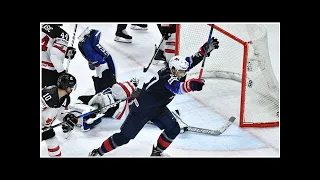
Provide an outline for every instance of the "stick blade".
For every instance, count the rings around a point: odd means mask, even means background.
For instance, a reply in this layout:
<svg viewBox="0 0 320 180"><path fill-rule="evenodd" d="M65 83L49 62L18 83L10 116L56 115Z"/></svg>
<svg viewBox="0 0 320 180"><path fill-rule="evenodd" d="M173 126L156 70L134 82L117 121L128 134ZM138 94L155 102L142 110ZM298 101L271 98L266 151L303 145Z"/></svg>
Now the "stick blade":
<svg viewBox="0 0 320 180"><path fill-rule="evenodd" d="M144 67L143 70L143 72L145 72L149 69L145 67Z"/></svg>
<svg viewBox="0 0 320 180"><path fill-rule="evenodd" d="M227 120L232 123L234 122L236 118L232 116L232 117L229 118L231 119Z"/></svg>

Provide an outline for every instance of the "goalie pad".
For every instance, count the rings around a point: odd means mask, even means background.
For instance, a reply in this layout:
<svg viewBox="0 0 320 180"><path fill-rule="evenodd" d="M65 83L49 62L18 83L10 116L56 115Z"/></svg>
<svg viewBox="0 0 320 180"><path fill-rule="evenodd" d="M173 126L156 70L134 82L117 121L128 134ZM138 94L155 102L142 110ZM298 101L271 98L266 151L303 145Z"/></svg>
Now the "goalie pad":
<svg viewBox="0 0 320 180"><path fill-rule="evenodd" d="M103 114L111 107L113 106L107 107L108 106L114 104L115 106L115 100L112 94L110 93L105 94L101 93L99 93L95 95L88 103L89 106L96 106L98 108L104 108L102 109L101 109L101 113L103 113Z"/></svg>
<svg viewBox="0 0 320 180"><path fill-rule="evenodd" d="M134 92L136 87L133 83L134 82L125 81L127 82L119 83L119 82L113 85L111 89L113 97L118 100L121 100L126 99L131 96L133 92Z"/></svg>
<svg viewBox="0 0 320 180"><path fill-rule="evenodd" d="M77 126L82 128L81 129L84 131L88 131L93 127L89 126L91 128L87 128L89 124L90 125L95 123L93 122L98 122L99 120L105 114L99 113L98 114L94 114L91 116L84 117L82 118L78 118L78 121ZM91 106L84 104L78 103L74 103L76 104L70 104L69 107L70 113L74 114L75 116L79 116L86 113L97 109L97 106ZM98 124L100 123L96 123Z"/></svg>

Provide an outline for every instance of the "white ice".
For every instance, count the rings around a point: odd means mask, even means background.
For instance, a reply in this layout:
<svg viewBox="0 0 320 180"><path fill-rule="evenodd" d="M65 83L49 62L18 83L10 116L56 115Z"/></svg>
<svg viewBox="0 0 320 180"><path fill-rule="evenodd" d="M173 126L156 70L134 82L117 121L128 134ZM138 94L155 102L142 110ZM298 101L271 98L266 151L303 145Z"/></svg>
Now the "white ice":
<svg viewBox="0 0 320 180"><path fill-rule="evenodd" d="M182 118L188 125L193 126L210 129L216 129L222 126L227 121L230 116L234 116L238 118L224 133L219 136L214 136L190 132L178 135L178 136L166 151L171 157L280 157L280 127L268 128L239 128L239 107L229 107L225 102L239 101L239 93L231 90L226 90L228 86L238 86L240 89L240 85L233 81L221 80L215 80L215 85L208 87L200 92L195 92L180 96L176 96L169 106L170 110L179 109ZM148 31L140 31L130 29L130 23L126 28L129 34L133 36L133 42L129 44L116 42L113 40L115 35L117 25L109 23L92 23L90 24L79 24L74 45L77 48L79 34L83 31L85 27L96 28L102 32L101 42L110 52L115 62L118 81L124 81L129 80L133 77L138 77L148 79L160 68L152 65L149 70L145 75L142 70L149 62L154 52L155 44L159 44L161 36L156 24L148 24ZM95 128L88 132L83 132L79 129L75 128L68 139L65 139L66 135L62 131L60 127L55 128L56 135L59 139L63 157L87 157L88 153L93 149L101 146L102 142L114 133L118 132L123 120L118 120L107 118L103 118L102 122ZM120 147L104 155L103 158L114 157L149 157L153 144L156 144L157 139L161 131L155 126L147 124L136 137L127 144ZM91 77L96 72L89 69L86 61L78 50L75 57L70 63L69 72L75 76L78 81L76 90L71 94L72 102L80 95L93 93L93 83ZM268 31L268 38L270 56L275 75L280 83L280 23L269 23L264 25ZM40 157L48 157L45 142L40 142ZM72 38L74 25L73 23L63 24L63 27L69 34ZM210 84L211 79L208 79L206 84Z"/></svg>

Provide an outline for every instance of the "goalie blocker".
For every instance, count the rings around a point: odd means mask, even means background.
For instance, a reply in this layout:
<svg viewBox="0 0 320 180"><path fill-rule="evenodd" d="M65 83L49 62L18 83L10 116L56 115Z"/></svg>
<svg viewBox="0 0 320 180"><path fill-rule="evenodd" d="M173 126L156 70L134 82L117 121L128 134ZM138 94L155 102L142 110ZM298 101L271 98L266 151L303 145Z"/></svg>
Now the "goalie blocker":
<svg viewBox="0 0 320 180"><path fill-rule="evenodd" d="M108 88L101 92L93 96L87 104L86 104L79 100L76 103L68 105L71 112L77 116L93 111L99 108L106 107L106 106L114 104L114 107L119 106L116 110L110 106L109 108L105 108L97 114L91 114L90 116L79 118L77 126L81 128L84 131L88 131L95 127L95 126L101 122L101 117L109 117L114 118L119 120L126 117L129 111L129 100L124 101L119 104L115 103L117 101L126 99L131 96L133 92L135 92L138 82L135 78L130 81L123 82L121 83L119 82L115 84L110 88Z"/></svg>

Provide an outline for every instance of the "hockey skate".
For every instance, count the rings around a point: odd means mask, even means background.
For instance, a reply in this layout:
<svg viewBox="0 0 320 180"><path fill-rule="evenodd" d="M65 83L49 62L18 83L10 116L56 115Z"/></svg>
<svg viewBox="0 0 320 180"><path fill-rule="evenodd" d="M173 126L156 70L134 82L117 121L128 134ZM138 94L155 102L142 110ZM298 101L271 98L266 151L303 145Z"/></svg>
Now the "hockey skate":
<svg viewBox="0 0 320 180"><path fill-rule="evenodd" d="M147 24L132 24L130 28L134 30L148 30L148 28Z"/></svg>
<svg viewBox="0 0 320 180"><path fill-rule="evenodd" d="M159 156L166 157L170 157L168 154L164 153L159 150L158 150L153 146L152 152L150 156Z"/></svg>
<svg viewBox="0 0 320 180"><path fill-rule="evenodd" d="M164 55L164 51L160 49L159 49L157 53L157 47L154 48L156 48L155 51L156 54L152 62L153 65L160 66L166 66L167 64L166 57Z"/></svg>
<svg viewBox="0 0 320 180"><path fill-rule="evenodd" d="M100 154L99 149L99 148L95 149L94 148L91 152L90 151L88 155L89 157L92 156L103 156L103 154Z"/></svg>
<svg viewBox="0 0 320 180"><path fill-rule="evenodd" d="M131 43L132 41L132 36L128 35L127 31L124 29L124 31L123 29L121 33L121 31L119 32L117 31L115 35L117 36L115 38L114 41L126 43Z"/></svg>

